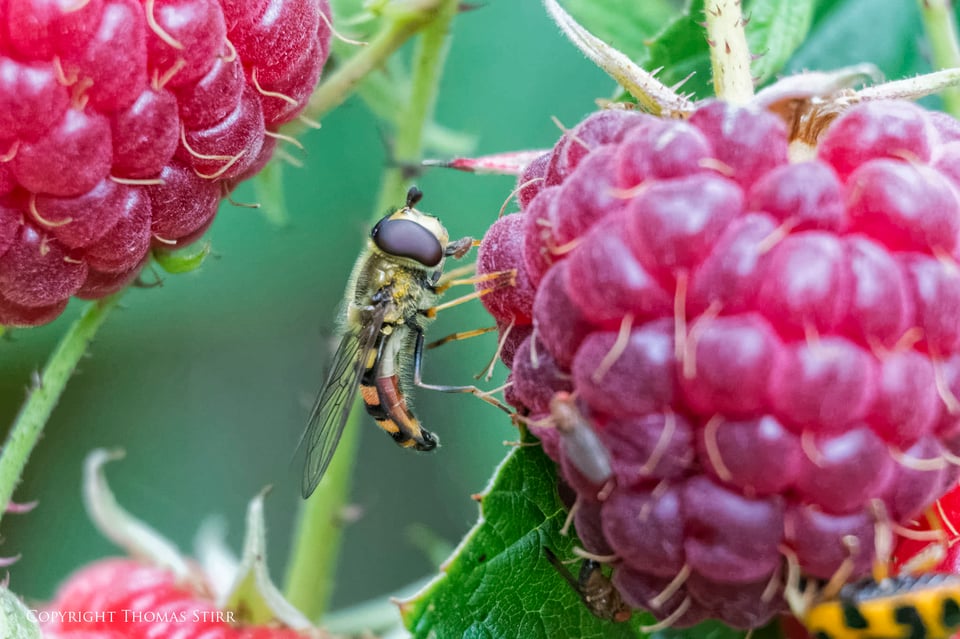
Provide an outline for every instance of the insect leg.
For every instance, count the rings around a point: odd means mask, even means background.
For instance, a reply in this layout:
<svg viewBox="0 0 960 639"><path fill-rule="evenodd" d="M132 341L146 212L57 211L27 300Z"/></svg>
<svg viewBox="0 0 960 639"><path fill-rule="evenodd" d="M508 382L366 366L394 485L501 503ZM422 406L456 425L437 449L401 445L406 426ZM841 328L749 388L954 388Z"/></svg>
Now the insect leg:
<svg viewBox="0 0 960 639"><path fill-rule="evenodd" d="M491 291L504 286L515 286L516 282L516 268L502 271L496 271L468 278L459 279L454 277L446 278L441 278L434 291L441 294L453 286L470 285L492 281L497 281L497 286L487 289L483 289L483 291ZM451 271L450 276L454 275L456 271Z"/></svg>
<svg viewBox="0 0 960 639"><path fill-rule="evenodd" d="M487 281L500 278L507 281L498 282L498 286L479 290L474 290L473 292L424 310L420 312L430 318L435 317L438 312L484 296L496 290L502 286L511 286L515 284L515 280L516 270L507 271L487 274L476 278L471 278L463 280L455 280L451 282L445 287L435 289L435 292L441 293L451 286L462 284L473 284L479 281Z"/></svg>
<svg viewBox="0 0 960 639"><path fill-rule="evenodd" d="M417 335L413 359L414 363L414 384L418 387L442 392L453 393L469 393L498 408L504 411L508 414L512 414L512 410L507 406L489 394L474 386L465 386L437 385L427 384L422 381L422 359L424 347L424 332L418 327L413 327Z"/></svg>
<svg viewBox="0 0 960 639"><path fill-rule="evenodd" d="M426 309L421 313L430 318L435 317L438 312L481 297L495 290L491 288L473 292L445 303Z"/></svg>
<svg viewBox="0 0 960 639"><path fill-rule="evenodd" d="M441 346L449 342L464 340L491 332L497 330L497 326L494 326L475 329L469 331L457 332L446 336L438 340L432 342L426 345L427 350Z"/></svg>
<svg viewBox="0 0 960 639"><path fill-rule="evenodd" d="M435 276L437 277L436 286L445 286L449 281L472 275L476 272L476 263L474 262L440 273L438 277L436 271Z"/></svg>

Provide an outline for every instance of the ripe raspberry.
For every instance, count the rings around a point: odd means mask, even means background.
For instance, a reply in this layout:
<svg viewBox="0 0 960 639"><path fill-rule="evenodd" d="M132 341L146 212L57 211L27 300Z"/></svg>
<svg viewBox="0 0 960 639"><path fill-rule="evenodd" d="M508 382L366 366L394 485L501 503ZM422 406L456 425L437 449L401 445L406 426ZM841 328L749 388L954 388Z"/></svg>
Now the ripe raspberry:
<svg viewBox="0 0 960 639"><path fill-rule="evenodd" d="M904 102L873 102L851 108L823 130L812 158L789 160L787 127L772 113L716 101L703 104L686 122L609 110L587 117L519 177L521 211L498 222L481 245L480 273L515 267L521 287L484 297L498 324L532 325L533 330L512 355L509 401L525 414L579 500L574 522L587 551L616 555L613 578L627 601L684 626L711 616L743 628L760 626L786 606L776 591L788 547L808 576L827 580L846 562L853 566L852 578L867 575L874 560L876 524L904 524L922 512L958 475L949 462L960 446L960 269L960 148L955 121ZM610 455L612 483L601 487L586 479L551 424L550 401L558 392L573 393L579 408Z"/></svg>
<svg viewBox="0 0 960 639"><path fill-rule="evenodd" d="M185 245L197 239L213 220L222 195L268 162L276 145L270 134L300 114L317 81L329 51L329 0L276 0L242 3L225 0L91 0L79 4L65 0L0 0L0 199L0 325L36 325L56 318L71 295L94 299L115 292L134 279L152 247L161 250Z"/></svg>
<svg viewBox="0 0 960 639"><path fill-rule="evenodd" d="M232 615L219 610L204 587L179 583L172 572L129 559L113 558L98 561L82 568L69 577L57 592L54 599L40 615L44 636L62 639L138 639L173 636L189 639L296 639L305 636L289 628L248 626L230 623Z"/></svg>

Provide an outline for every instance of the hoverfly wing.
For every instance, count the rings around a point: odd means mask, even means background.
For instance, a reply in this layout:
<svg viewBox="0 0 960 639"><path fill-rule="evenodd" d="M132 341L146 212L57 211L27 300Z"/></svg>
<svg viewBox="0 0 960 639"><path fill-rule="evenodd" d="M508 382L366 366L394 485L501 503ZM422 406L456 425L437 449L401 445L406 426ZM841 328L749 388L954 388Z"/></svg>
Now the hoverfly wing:
<svg viewBox="0 0 960 639"><path fill-rule="evenodd" d="M302 440L307 445L305 465L301 488L303 499L309 498L320 482L333 456L352 408L370 352L374 347L383 322L383 309L376 309L371 321L358 330L345 332L334 356L329 374L315 404Z"/></svg>

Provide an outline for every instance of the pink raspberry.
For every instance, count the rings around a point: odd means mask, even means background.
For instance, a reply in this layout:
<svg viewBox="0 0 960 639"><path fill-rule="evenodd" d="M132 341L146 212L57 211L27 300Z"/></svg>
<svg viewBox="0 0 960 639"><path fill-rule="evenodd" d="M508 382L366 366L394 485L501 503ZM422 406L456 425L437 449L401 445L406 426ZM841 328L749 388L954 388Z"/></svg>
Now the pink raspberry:
<svg viewBox="0 0 960 639"><path fill-rule="evenodd" d="M518 183L521 211L497 222L481 246L480 273L516 268L518 287L483 297L498 324L533 328L506 364L512 369L509 399L527 417L579 500L574 523L587 551L615 556L613 579L627 602L683 626L713 616L739 628L759 627L786 606L776 590L787 547L807 576L828 580L845 562L854 567L851 579L867 575L875 557L875 524L905 524L929 506L955 479L954 457L960 445L960 270L960 153L954 120L902 102L874 102L852 107L823 131L812 158L789 159L787 127L774 114L714 100L682 122L617 110L592 114L525 170ZM577 468L585 451L571 451L551 424L550 401L558 393L571 393L587 422L610 457L609 478L598 485Z"/></svg>
<svg viewBox="0 0 960 639"><path fill-rule="evenodd" d="M276 145L270 134L302 113L329 53L330 11L328 0L277 0L243 3L226 0L90 0L81 4L67 0L3 0L0 15L0 326L35 325L55 319L71 296L98 298L116 291L134 279L151 251L181 247L197 239L212 221L223 194L264 166Z"/></svg>
<svg viewBox="0 0 960 639"><path fill-rule="evenodd" d="M191 639L297 639L306 636L288 627L241 625L232 612L219 611L207 590L194 584L179 583L174 574L166 570L130 559L112 558L100 560L84 567L68 577L56 594L55 598L42 612L44 637L59 639L142 639L173 636Z"/></svg>

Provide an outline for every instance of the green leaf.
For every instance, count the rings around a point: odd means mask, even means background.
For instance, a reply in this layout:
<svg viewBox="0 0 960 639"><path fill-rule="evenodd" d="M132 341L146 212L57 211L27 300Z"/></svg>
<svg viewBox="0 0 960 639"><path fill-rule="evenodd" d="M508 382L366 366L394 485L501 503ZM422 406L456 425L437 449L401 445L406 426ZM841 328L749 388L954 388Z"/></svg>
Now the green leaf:
<svg viewBox="0 0 960 639"><path fill-rule="evenodd" d="M546 559L542 547L547 545L561 558L571 557L576 538L559 534L567 514L557 494L554 464L543 453L539 446L520 446L510 453L498 469L491 484L482 496L480 520L446 564L443 573L414 597L400 605L404 622L414 637L453 637L476 638L522 637L529 639L566 637L619 639L642 637L633 624L606 622L592 615L557 571ZM634 615L637 622L649 619L642 615Z"/></svg>
<svg viewBox="0 0 960 639"><path fill-rule="evenodd" d="M916 3L899 0L825 0L818 7L816 19L808 37L787 66L788 73L808 69L828 70L868 61L878 66L888 79L897 79L930 70L929 62L924 58L923 48L919 44L923 31Z"/></svg>
<svg viewBox="0 0 960 639"><path fill-rule="evenodd" d="M658 32L670 19L677 15L677 3L672 0L648 0L641 2L634 0L561 0L561 5L585 28L600 39L614 47L634 60L646 55L646 39Z"/></svg>
<svg viewBox="0 0 960 639"><path fill-rule="evenodd" d="M706 39L703 23L704 0L691 0L685 12L673 20L650 41L646 56L639 59L639 63L648 70L663 69L658 77L667 85L673 85L690 76L689 80L683 85L683 92L691 92L700 98L712 94L712 80L710 68L709 49Z"/></svg>
<svg viewBox="0 0 960 639"><path fill-rule="evenodd" d="M11 593L5 586L0 586L0 637L7 639L41 639L41 631L36 617L33 612L26 607L17 595Z"/></svg>
<svg viewBox="0 0 960 639"><path fill-rule="evenodd" d="M757 85L763 85L780 71L803 42L809 31L813 17L815 0L777 0L771 1L752 2L748 6L749 21L746 28L749 47L755 58L751 66L751 70Z"/></svg>
<svg viewBox="0 0 960 639"><path fill-rule="evenodd" d="M691 0L685 13L675 19L653 38L649 45L647 55L639 61L648 70L664 67L659 78L668 85L673 85L693 74L682 89L702 98L713 94L709 48L703 24L704 0ZM753 0L744 3L744 13L749 19L745 30L751 50L757 56L752 66L752 72L759 85L766 83L780 71L803 41L811 25L814 9L814 0Z"/></svg>

